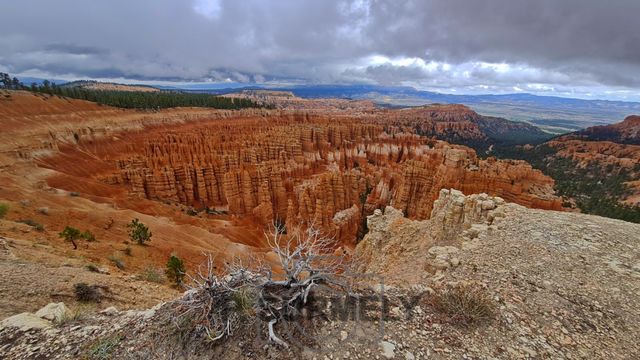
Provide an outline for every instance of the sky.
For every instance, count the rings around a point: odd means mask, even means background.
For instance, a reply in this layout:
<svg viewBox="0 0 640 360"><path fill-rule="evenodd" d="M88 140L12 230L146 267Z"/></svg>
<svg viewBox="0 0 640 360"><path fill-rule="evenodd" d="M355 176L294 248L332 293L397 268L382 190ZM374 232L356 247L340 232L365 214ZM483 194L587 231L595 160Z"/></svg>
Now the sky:
<svg viewBox="0 0 640 360"><path fill-rule="evenodd" d="M458 94L511 93L524 92L545 95L640 101L640 32L637 27L640 0L272 0L0 0L3 18L0 24L0 71L22 76L71 80L88 78L126 82L163 84L215 82L275 85L308 84L364 84L412 86L419 89Z"/></svg>

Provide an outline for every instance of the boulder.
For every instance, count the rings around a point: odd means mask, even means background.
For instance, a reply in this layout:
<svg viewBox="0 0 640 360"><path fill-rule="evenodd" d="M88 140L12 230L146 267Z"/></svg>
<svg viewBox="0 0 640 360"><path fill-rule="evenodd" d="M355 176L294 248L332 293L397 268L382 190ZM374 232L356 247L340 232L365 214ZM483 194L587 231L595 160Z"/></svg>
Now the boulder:
<svg viewBox="0 0 640 360"><path fill-rule="evenodd" d="M51 322L44 319L31 313L21 313L5 319L0 322L0 329L10 328L14 328L20 331L27 331L33 329L43 329L48 328L52 326Z"/></svg>
<svg viewBox="0 0 640 360"><path fill-rule="evenodd" d="M35 315L40 318L54 322L59 322L63 321L68 314L69 310L62 301L59 303L50 303L36 312Z"/></svg>
<svg viewBox="0 0 640 360"><path fill-rule="evenodd" d="M393 359L395 356L395 346L393 343L385 341L380 341L380 346L382 350L382 355L387 359Z"/></svg>
<svg viewBox="0 0 640 360"><path fill-rule="evenodd" d="M100 315L101 314L109 316L112 316L118 314L118 309L112 306L100 311Z"/></svg>

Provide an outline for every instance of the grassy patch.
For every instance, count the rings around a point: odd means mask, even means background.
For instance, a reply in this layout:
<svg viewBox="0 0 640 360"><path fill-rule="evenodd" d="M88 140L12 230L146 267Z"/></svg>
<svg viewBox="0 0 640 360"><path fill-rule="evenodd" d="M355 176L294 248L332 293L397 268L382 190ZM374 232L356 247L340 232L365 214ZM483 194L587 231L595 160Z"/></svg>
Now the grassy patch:
<svg viewBox="0 0 640 360"><path fill-rule="evenodd" d="M90 359L95 360L103 360L112 359L112 354L116 347L123 340L124 336L120 334L117 334L112 336L104 338L95 343L89 350L88 354Z"/></svg>
<svg viewBox="0 0 640 360"><path fill-rule="evenodd" d="M0 218L2 218L8 213L9 209L9 205L5 203L0 203Z"/></svg>
<svg viewBox="0 0 640 360"><path fill-rule="evenodd" d="M164 283L165 281L165 277L162 271L153 267L149 266L148 265L138 276L140 279L148 282L159 283Z"/></svg>
<svg viewBox="0 0 640 360"><path fill-rule="evenodd" d="M476 325L489 322L495 318L496 310L495 304L485 289L475 285L465 285L446 288L439 291L429 298L430 304L434 309L444 316L449 322L466 326L472 325Z"/></svg>

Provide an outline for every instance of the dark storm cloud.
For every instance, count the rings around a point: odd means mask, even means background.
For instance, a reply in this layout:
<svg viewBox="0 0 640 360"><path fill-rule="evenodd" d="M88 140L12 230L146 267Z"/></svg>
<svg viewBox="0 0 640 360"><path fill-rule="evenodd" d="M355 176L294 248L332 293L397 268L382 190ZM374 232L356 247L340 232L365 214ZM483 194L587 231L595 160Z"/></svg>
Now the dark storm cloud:
<svg viewBox="0 0 640 360"><path fill-rule="evenodd" d="M477 86L493 89L511 89L532 84L541 88L578 87L586 90L610 88L631 91L640 98L640 32L635 29L640 7L638 0L449 0L445 1L393 0L325 0L321 1L281 0L277 1L193 0L86 1L80 0L8 0L2 4L3 20L0 25L0 68L15 73L40 73L54 76L252 82L267 79L288 79L310 82L363 82L387 84L411 83L417 85L464 89Z"/></svg>
<svg viewBox="0 0 640 360"><path fill-rule="evenodd" d="M87 46L71 44L67 44L61 43L57 44L53 43L45 46L45 51L59 53L63 53L75 55L97 55L106 53L106 50L91 46Z"/></svg>

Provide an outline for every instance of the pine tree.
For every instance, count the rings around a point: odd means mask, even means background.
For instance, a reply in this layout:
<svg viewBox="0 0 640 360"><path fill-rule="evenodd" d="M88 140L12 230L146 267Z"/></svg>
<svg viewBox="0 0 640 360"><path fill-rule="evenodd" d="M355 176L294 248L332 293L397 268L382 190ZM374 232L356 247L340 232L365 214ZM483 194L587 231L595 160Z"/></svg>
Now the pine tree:
<svg viewBox="0 0 640 360"><path fill-rule="evenodd" d="M147 226L142 223L137 218L127 225L129 229L129 235L130 239L136 242L141 245L143 245L147 242L151 240L152 233Z"/></svg>
<svg viewBox="0 0 640 360"><path fill-rule="evenodd" d="M168 279L174 282L178 287L181 286L186 273L186 269L183 260L176 256L172 254L169 259L167 263L165 272Z"/></svg>
<svg viewBox="0 0 640 360"><path fill-rule="evenodd" d="M72 243L75 249L79 248L78 247L76 241L82 238L82 233L78 229L68 226L67 225L63 231L59 233L59 237L64 238L66 242L67 241Z"/></svg>

